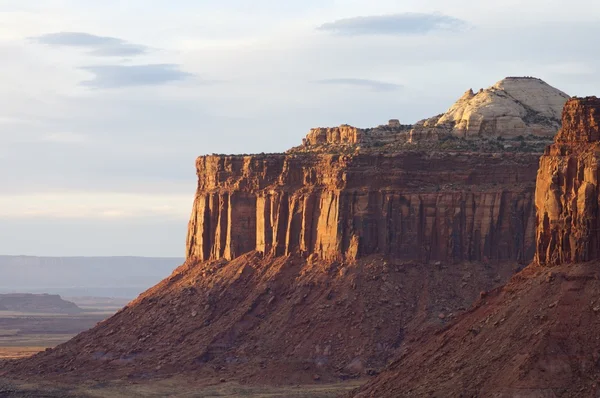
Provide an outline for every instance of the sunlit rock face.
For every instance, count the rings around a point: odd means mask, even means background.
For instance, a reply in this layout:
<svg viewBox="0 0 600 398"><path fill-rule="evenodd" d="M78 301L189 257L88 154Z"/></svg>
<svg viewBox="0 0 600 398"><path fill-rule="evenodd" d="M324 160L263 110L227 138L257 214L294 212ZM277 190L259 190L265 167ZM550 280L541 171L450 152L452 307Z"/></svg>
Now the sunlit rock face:
<svg viewBox="0 0 600 398"><path fill-rule="evenodd" d="M242 156L202 156L197 160L198 189L189 226L187 257L199 260L232 259L254 250L270 255L279 256L295 253L327 259L355 259L362 256L378 254L423 262L442 261L531 260L533 256L535 219L533 204L534 185L539 154L496 154L403 152L399 153L329 154L309 153Z"/></svg>
<svg viewBox="0 0 600 398"><path fill-rule="evenodd" d="M431 135L431 131L446 131L456 136L466 138L499 137L510 138L529 135L553 137L561 126L561 116L562 108L570 96L539 79L530 77L508 77L486 89L482 89L476 92L469 90L445 113L436 117L418 123L413 134L417 139L419 135Z"/></svg>
<svg viewBox="0 0 600 398"><path fill-rule="evenodd" d="M598 215L599 200L598 191L598 173L600 169L600 100L595 97L570 99L565 106L562 119L564 124L556 137L555 143L547 148L541 159L537 179L535 202L537 210L537 239L536 260L543 264L553 265L571 262L582 262L600 258L599 220Z"/></svg>

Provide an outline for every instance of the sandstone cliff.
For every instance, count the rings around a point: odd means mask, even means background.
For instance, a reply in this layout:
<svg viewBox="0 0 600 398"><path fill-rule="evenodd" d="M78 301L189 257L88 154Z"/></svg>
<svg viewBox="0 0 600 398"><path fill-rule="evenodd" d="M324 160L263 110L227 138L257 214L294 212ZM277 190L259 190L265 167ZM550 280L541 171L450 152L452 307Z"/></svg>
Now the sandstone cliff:
<svg viewBox="0 0 600 398"><path fill-rule="evenodd" d="M315 255L323 259L351 259L376 253L404 259L424 262L437 261L531 260L534 248L533 186L538 154L423 153L407 152L392 154L364 154L346 155L306 154L200 157L197 162L198 189L189 227L187 251L188 260L232 259L254 250L275 256L297 253L307 256Z"/></svg>
<svg viewBox="0 0 600 398"><path fill-rule="evenodd" d="M582 99L572 99L565 106L563 114L563 126L556 138L556 143L549 147L541 158L537 181L535 200L538 221L536 258L539 263L549 265L570 262L580 262L600 258L600 243L599 234L600 220L598 216L599 199L598 188L598 172L600 168L600 100L595 97Z"/></svg>

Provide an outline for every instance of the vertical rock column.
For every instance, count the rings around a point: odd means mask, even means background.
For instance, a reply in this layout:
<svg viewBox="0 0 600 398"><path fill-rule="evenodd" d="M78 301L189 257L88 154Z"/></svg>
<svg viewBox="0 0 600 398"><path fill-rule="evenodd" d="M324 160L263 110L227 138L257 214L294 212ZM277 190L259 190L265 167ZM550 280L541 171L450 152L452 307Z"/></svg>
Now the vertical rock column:
<svg viewBox="0 0 600 398"><path fill-rule="evenodd" d="M555 143L547 148L540 161L537 180L535 202L537 212L536 259L540 264L551 265L574 262L582 262L600 258L600 249L598 207L599 203L598 188L598 173L600 169L600 100L595 97L575 98L568 101L563 112L563 127L556 137Z"/></svg>

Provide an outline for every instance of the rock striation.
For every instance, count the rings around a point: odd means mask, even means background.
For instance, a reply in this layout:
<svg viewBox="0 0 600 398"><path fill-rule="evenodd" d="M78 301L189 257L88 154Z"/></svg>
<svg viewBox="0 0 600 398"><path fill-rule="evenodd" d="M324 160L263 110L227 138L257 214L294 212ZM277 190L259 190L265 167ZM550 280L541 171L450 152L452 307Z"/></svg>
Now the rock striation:
<svg viewBox="0 0 600 398"><path fill-rule="evenodd" d="M600 238L599 234L600 220L598 216L599 200L599 188L598 173L600 166L600 99L592 97L582 99L576 98L572 99L565 105L563 115L563 126L557 135L555 144L549 146L541 159L537 180L535 200L538 226L537 235L536 259L540 264L553 265L564 263L589 261L600 257Z"/></svg>
<svg viewBox="0 0 600 398"><path fill-rule="evenodd" d="M447 133L463 138L502 137L506 138L530 135L548 137L552 137L560 127L560 120L562 108L569 96L563 92L549 85L540 79L529 77L507 77L489 88L479 90L476 94L471 88L444 114L419 122L410 133L411 140L428 139Z"/></svg>
<svg viewBox="0 0 600 398"><path fill-rule="evenodd" d="M538 154L407 153L338 155L328 154L294 154L243 156L206 156L197 159L198 189L189 226L187 245L187 260L202 261L224 259L230 260L255 250L271 256L298 254L332 260L353 260L362 256L378 254L423 262L444 261L531 260L534 249L534 224L533 193Z"/></svg>

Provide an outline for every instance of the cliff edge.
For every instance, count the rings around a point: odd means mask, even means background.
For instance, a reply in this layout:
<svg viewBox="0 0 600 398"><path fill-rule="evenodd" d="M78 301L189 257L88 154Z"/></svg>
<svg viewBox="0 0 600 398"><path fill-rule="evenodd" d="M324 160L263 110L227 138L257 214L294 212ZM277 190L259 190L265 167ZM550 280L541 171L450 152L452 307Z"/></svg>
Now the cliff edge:
<svg viewBox="0 0 600 398"><path fill-rule="evenodd" d="M223 259L231 260L248 252L257 251L272 256L295 254L329 260L352 260L372 254L380 254L406 260L425 262L495 261L504 260L527 262L532 258L534 249L534 225L533 192L538 154L435 153L403 152L391 154L371 154L337 155L309 153L261 156L200 157L197 162L198 188L188 232L187 256L190 262Z"/></svg>

